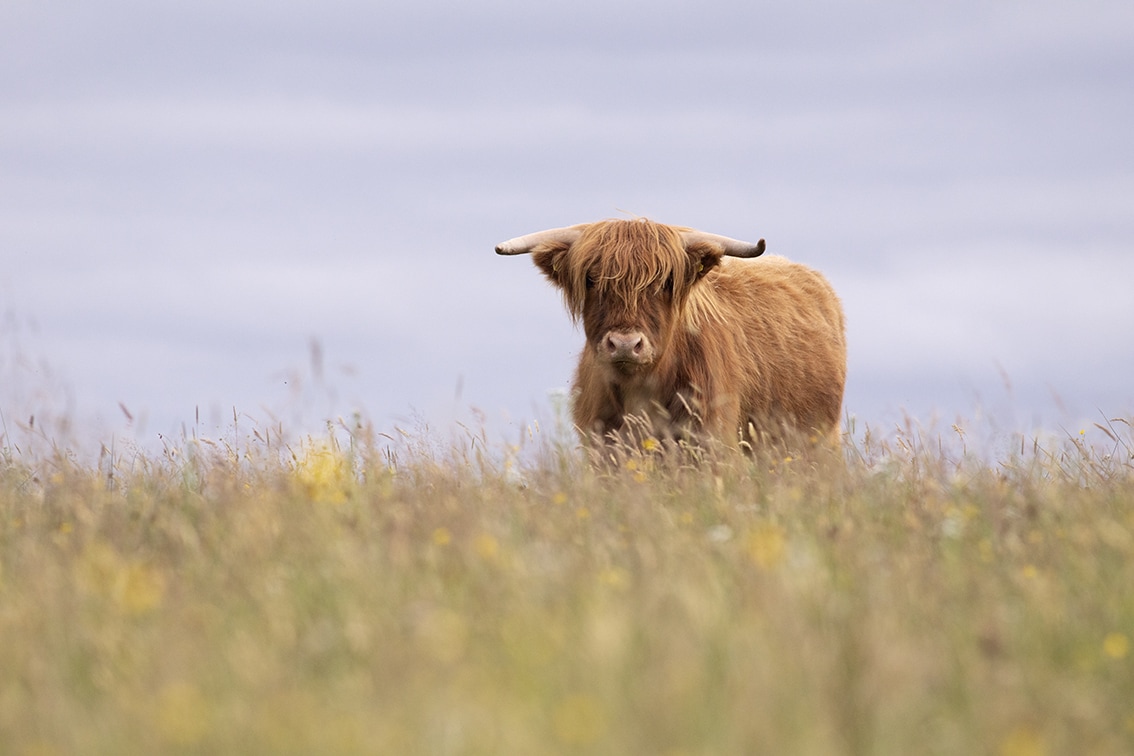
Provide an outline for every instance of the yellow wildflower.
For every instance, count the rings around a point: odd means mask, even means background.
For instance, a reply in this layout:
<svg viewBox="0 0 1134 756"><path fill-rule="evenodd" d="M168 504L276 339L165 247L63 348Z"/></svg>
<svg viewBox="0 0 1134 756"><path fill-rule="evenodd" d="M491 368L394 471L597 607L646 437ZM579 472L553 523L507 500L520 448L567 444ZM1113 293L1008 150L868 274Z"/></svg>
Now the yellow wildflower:
<svg viewBox="0 0 1134 756"><path fill-rule="evenodd" d="M1103 650L1106 655L1113 659L1122 659L1126 657L1129 651L1129 639L1125 634L1118 632L1112 632L1107 635L1103 642Z"/></svg>
<svg viewBox="0 0 1134 756"><path fill-rule="evenodd" d="M600 571L598 575L599 581L603 584L613 589L620 590L628 587L630 580L630 574L625 570L618 567L610 567Z"/></svg>
<svg viewBox="0 0 1134 756"><path fill-rule="evenodd" d="M764 569L772 569L781 563L785 557L786 547L786 534L782 528L774 524L767 523L759 526L748 536L746 545L749 558L757 565Z"/></svg>
<svg viewBox="0 0 1134 756"><path fill-rule="evenodd" d="M315 502L329 504L340 504L346 501L353 482L350 462L333 446L325 442L309 442L304 450L303 456L296 461L296 474L308 497Z"/></svg>
<svg viewBox="0 0 1134 756"><path fill-rule="evenodd" d="M124 566L118 575L115 596L120 606L128 613L136 615L143 614L160 606L164 598L166 586L164 575L154 568L138 562L132 562Z"/></svg>
<svg viewBox="0 0 1134 756"><path fill-rule="evenodd" d="M1041 735L1028 727L1020 727L1008 734L1000 744L999 750L1000 756L1043 756L1048 753Z"/></svg>
<svg viewBox="0 0 1134 756"><path fill-rule="evenodd" d="M91 542L85 549L76 567L78 581L88 592L110 601L126 614L133 615L144 614L160 606L164 600L166 588L165 576L158 569L140 561L124 559L111 545L101 542Z"/></svg>
<svg viewBox="0 0 1134 756"><path fill-rule="evenodd" d="M496 538L490 534L486 533L481 533L475 539L473 545L474 551L482 560L490 562L495 562L499 554L499 544Z"/></svg>

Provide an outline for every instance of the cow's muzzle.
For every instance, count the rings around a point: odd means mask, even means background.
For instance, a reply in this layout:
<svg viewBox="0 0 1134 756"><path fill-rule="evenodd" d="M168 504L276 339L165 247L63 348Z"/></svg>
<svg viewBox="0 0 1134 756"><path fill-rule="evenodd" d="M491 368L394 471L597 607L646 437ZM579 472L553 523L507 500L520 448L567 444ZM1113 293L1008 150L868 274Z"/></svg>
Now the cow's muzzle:
<svg viewBox="0 0 1134 756"><path fill-rule="evenodd" d="M613 364L621 368L631 369L654 362L654 349L648 338L641 331L609 331L603 338L599 349L600 355Z"/></svg>

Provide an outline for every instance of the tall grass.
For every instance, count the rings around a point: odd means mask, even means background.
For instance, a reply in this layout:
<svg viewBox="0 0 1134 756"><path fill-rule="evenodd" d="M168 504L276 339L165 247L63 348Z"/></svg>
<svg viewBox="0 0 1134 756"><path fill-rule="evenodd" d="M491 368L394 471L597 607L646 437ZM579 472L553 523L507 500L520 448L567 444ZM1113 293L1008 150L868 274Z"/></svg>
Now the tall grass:
<svg viewBox="0 0 1134 756"><path fill-rule="evenodd" d="M1134 445L1129 424L1117 421L1051 447L1025 442L998 461L984 461L909 429L801 454L786 450L704 459L621 448L611 461L593 466L560 434L533 434L531 450L495 449L475 432L446 444L417 436L377 434L361 425L288 445L265 432L215 441L187 438L157 453L118 448L85 465L58 449L32 456L7 447L0 463L0 752L17 754L227 753L988 754L1130 753L1134 751Z"/></svg>

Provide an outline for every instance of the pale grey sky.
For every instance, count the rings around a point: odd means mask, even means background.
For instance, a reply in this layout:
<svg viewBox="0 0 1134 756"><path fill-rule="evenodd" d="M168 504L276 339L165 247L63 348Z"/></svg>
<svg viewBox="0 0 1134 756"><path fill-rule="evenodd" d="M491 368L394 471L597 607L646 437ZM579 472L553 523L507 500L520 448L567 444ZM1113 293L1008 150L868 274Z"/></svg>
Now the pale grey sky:
<svg viewBox="0 0 1134 756"><path fill-rule="evenodd" d="M9 2L0 9L0 408L8 418L56 410L107 433L127 428L120 401L136 416L128 430L147 440L202 419L224 426L237 411L298 421L361 410L382 429L418 416L440 426L473 405L505 434L546 410L548 390L567 385L582 338L528 260L498 258L492 246L518 234L629 213L742 238L767 238L769 250L823 269L840 292L848 313L851 372L845 409L861 422L886 426L906 411L920 418L995 414L1006 428L1050 427L1134 412L1134 6L1124 0L1010 3L806 2L350 2ZM309 343L323 345L324 388L310 381Z"/></svg>

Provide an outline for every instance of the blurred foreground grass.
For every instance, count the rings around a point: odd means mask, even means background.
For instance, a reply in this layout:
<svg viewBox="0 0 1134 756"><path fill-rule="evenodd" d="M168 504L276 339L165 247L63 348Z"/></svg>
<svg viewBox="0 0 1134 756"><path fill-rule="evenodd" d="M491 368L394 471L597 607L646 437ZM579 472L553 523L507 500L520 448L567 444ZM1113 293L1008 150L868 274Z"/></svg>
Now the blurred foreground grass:
<svg viewBox="0 0 1134 756"><path fill-rule="evenodd" d="M59 452L30 459L10 447L0 462L0 752L18 754L230 753L523 754L1037 754L1134 752L1134 478L1130 427L1120 420L1103 429L1103 451L1075 437L1047 450L1027 443L997 463L953 457L911 432L800 457L786 452L685 467L650 454L625 453L617 465L593 469L570 450L552 445L521 463L472 436L447 447L356 432L278 447L259 436L239 442L187 440L161 454L117 453L85 467Z"/></svg>

